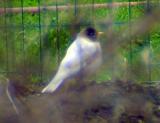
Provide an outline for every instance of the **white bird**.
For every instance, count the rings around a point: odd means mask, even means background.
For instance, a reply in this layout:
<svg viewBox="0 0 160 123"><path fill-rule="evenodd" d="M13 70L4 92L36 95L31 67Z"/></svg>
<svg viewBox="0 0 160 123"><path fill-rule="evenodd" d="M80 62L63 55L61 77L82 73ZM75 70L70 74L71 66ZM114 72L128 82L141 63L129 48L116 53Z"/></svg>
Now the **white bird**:
<svg viewBox="0 0 160 123"><path fill-rule="evenodd" d="M58 71L55 76L51 81L42 91L42 93L51 93L55 91L61 84L67 80L76 76L79 74L83 74L83 75L87 76L95 72L97 68L99 68L100 65L102 61L102 53L100 44L97 40L98 35L102 33L103 32L97 32L94 28L90 27L88 27L80 32L77 36L77 37L70 46L67 51L65 56L61 62L59 67Z"/></svg>

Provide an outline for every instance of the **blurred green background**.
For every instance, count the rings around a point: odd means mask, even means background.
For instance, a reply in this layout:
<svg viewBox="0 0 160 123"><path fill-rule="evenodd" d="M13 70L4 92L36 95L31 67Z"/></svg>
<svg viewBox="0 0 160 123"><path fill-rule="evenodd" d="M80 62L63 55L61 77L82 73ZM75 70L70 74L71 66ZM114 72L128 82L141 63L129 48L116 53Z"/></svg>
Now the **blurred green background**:
<svg viewBox="0 0 160 123"><path fill-rule="evenodd" d="M0 14L0 74L7 76L10 79L14 81L20 81L24 83L41 84L49 81L53 76L57 69L59 64L65 53L68 47L74 39L77 32L82 28L93 24L98 30L107 31L108 27L111 27L114 32L123 32L131 24L146 14L147 4L140 5L130 6L130 2L140 2L146 0L56 0L11 0L0 1L0 7L4 9L6 8L19 7L21 8L25 7L52 6L71 5L76 6L72 9L52 11L45 10L35 13L27 13L22 11L18 13L6 13ZM115 58L109 57L104 52L104 63L94 78L97 82L103 82L114 79L131 80L135 81L139 83L148 82L154 83L160 80L160 52L160 25L157 25L145 35L136 37L129 42L119 48L115 54ZM128 5L108 8L94 8L94 5L99 3L104 4L113 2L128 2ZM80 4L84 5L92 3L93 7L89 8L76 8ZM107 25L106 21L112 17L112 25ZM108 41L104 38L101 39L103 44ZM150 2L151 7L155 8ZM128 74L130 70L131 74Z"/></svg>

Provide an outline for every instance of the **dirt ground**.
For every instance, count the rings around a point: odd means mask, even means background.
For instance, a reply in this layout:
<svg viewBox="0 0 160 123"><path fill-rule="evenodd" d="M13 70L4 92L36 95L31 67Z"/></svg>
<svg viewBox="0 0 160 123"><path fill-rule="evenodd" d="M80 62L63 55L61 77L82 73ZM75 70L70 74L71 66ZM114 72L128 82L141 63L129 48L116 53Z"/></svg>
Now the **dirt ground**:
<svg viewBox="0 0 160 123"><path fill-rule="evenodd" d="M25 89L20 86L15 86L9 85L9 92L13 102L13 104L9 98L6 92L6 86L3 84L1 84L0 89L0 122L3 123L56 123L160 123L160 91L159 86L154 87L149 85L145 86L135 84L132 82L117 81L113 82L107 82L100 84L95 83L97 82L89 82L88 84L79 86L80 85L75 85L65 90L66 89L61 88L56 92L52 94L42 94L37 92L29 91ZM21 90L25 90L24 92Z"/></svg>

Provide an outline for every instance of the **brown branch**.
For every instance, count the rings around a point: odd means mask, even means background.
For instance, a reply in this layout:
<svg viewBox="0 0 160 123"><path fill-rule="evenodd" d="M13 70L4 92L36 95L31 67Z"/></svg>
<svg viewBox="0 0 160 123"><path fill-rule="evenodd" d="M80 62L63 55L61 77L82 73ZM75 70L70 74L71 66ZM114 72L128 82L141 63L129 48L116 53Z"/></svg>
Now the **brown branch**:
<svg viewBox="0 0 160 123"><path fill-rule="evenodd" d="M73 5L62 5L58 6L48 6L32 7L25 7L21 8L23 7L7 8L0 8L0 14L11 13L22 13L22 8L23 10L23 12L32 13L36 13L40 11L54 11L58 10L62 11L70 9L74 9L76 7ZM115 2L111 3L99 4L88 4L82 5L82 4L77 6L77 8L90 8L94 7L95 9L102 8L109 8L118 7L129 6L129 5L131 6L142 5L146 4L146 1L141 1L143 2Z"/></svg>

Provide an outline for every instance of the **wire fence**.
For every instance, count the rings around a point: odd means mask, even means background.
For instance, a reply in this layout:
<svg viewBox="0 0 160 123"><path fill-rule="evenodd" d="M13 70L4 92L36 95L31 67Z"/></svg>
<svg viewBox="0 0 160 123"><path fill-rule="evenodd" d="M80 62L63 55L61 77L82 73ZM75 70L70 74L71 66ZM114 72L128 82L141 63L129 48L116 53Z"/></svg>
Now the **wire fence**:
<svg viewBox="0 0 160 123"><path fill-rule="evenodd" d="M20 76L25 79L25 81L39 82L43 82L48 80L53 74L64 55L65 52L70 43L72 42L80 28L88 26L93 25L104 31L110 27L122 28L126 26L128 27L132 26L134 20L138 19L143 15L150 13L153 6L152 1L148 0L137 0L136 2L131 0L127 0L124 2L119 2L115 0L103 0L99 1L93 0L89 0L83 1L77 0L67 1L69 0L52 1L36 0L28 2L24 0L16 1L4 0L0 2L0 70L1 74L7 75L10 78L14 78ZM151 82L159 80L158 75L159 71L153 69L159 67L159 62L155 63L156 60L153 59L152 52L152 48L151 41L153 36L149 32L142 38L137 38L140 42L137 41L138 46L145 47L146 53L143 49L144 55L143 55L147 60L147 66L139 68L135 68L134 61L142 58L135 58L136 52L141 52L140 50L138 51L138 47L135 47L135 43L131 38L127 47L128 47L126 52L128 52L127 61L129 67L126 69L127 74L125 74L126 78L131 79L135 77L133 74L134 70L141 71L144 77L140 77L142 74L138 75L140 81ZM119 68L115 67L116 61L114 61L113 64L107 65L113 68L109 69L110 73L108 71L100 74L105 74L104 76L100 75L107 80L111 79ZM112 25L110 25L104 21L111 18L116 15L112 21ZM159 6L159 0L154 5ZM156 73L157 77L153 77ZM130 30L128 34L130 34Z"/></svg>

